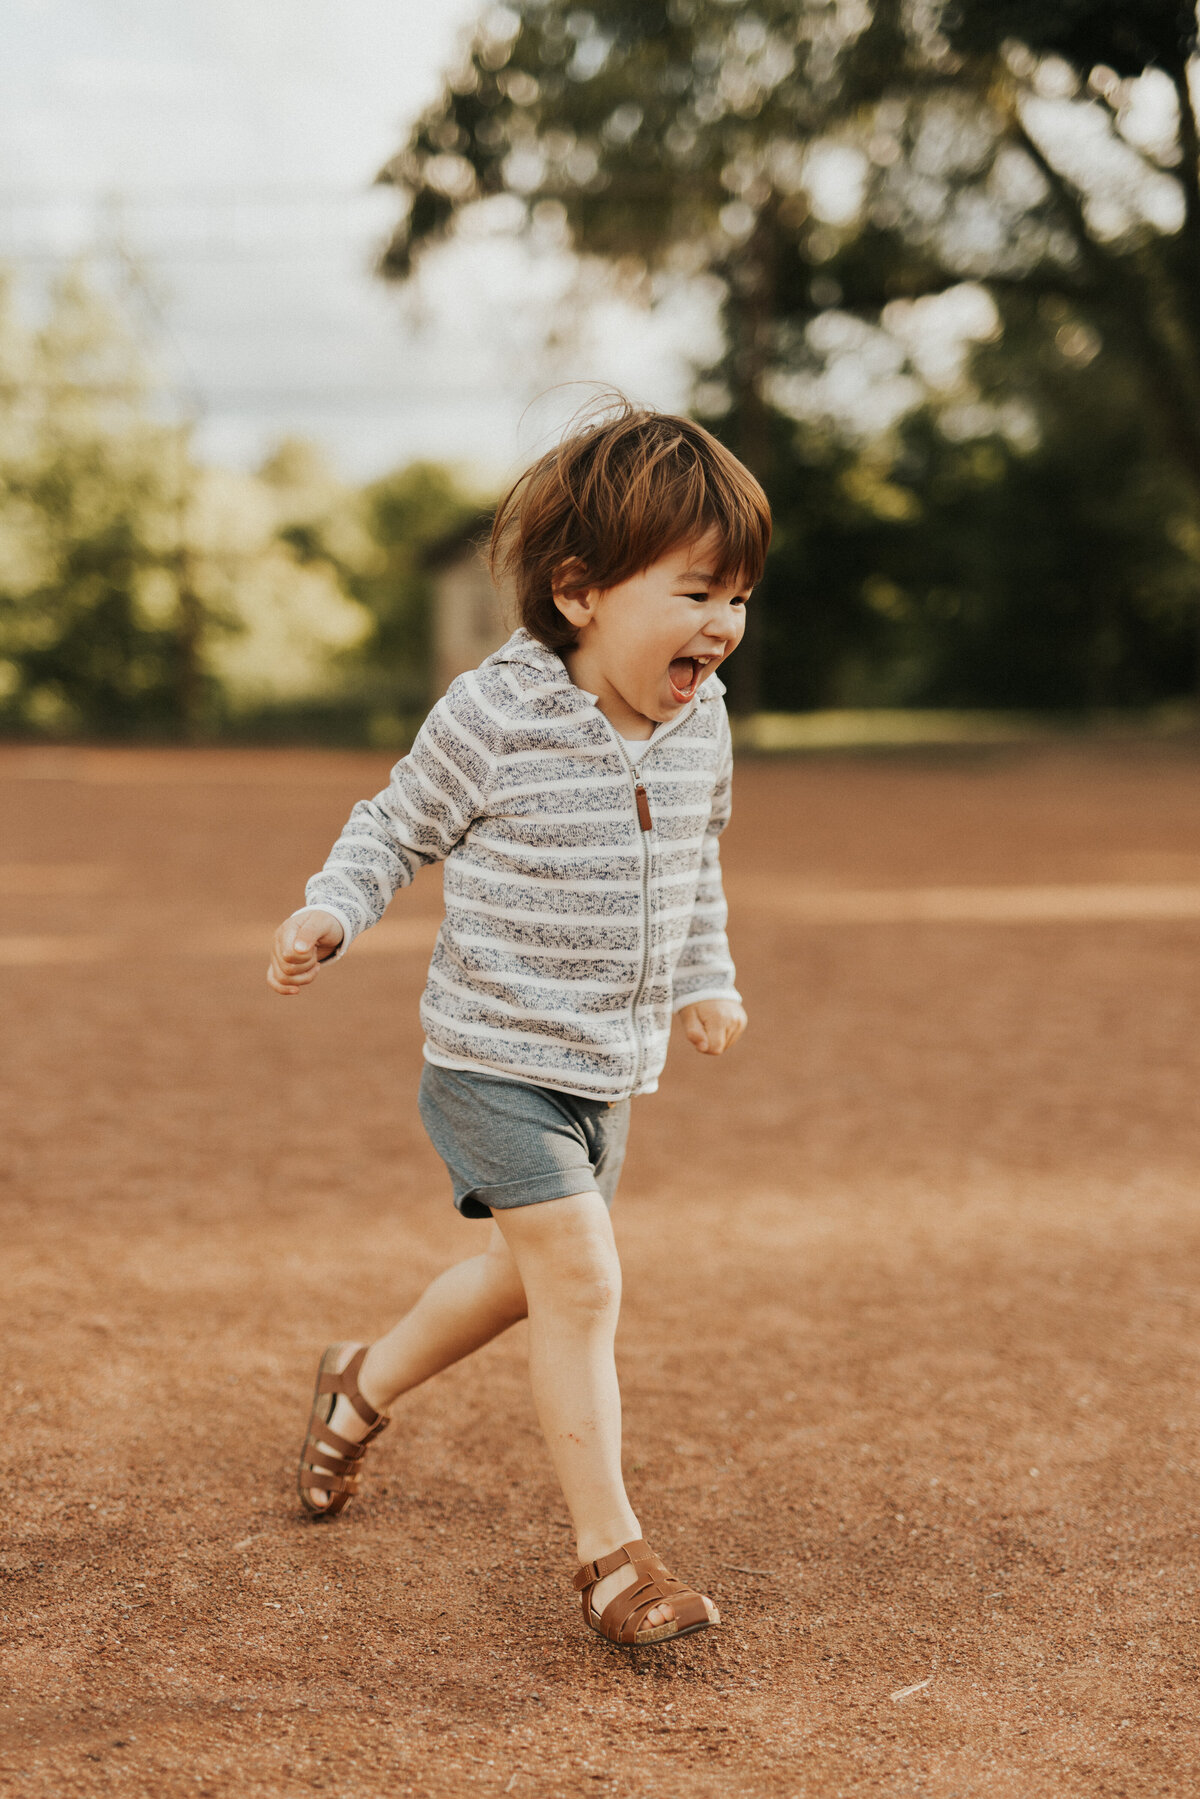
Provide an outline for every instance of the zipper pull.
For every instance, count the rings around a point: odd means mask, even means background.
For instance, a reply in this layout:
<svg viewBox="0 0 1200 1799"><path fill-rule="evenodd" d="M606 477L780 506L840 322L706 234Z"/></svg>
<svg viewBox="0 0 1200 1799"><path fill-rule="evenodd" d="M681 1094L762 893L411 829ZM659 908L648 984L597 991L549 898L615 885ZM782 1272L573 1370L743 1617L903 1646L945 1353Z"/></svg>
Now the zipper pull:
<svg viewBox="0 0 1200 1799"><path fill-rule="evenodd" d="M650 810L648 796L643 785L639 783L635 785L635 794L639 824L642 831L647 833L653 830L653 822Z"/></svg>

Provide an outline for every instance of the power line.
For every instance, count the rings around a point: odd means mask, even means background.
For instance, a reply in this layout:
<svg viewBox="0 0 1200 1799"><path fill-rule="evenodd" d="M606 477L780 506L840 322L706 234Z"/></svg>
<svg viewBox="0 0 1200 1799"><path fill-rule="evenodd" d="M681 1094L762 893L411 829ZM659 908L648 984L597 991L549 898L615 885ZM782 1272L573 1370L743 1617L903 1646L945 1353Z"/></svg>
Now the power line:
<svg viewBox="0 0 1200 1799"><path fill-rule="evenodd" d="M32 269L60 267L81 260L116 261L128 271L138 265L243 266L356 257L360 274L369 274L369 258L384 239L388 201L395 209L395 192L385 187L319 188L295 183L255 186L160 186L101 191L41 186L0 185L0 260ZM210 383L188 364L179 341L170 342L170 351L184 378L167 381L195 416L209 420L295 412L334 418L383 418L431 405L452 406L501 398L508 391L500 384L481 392L477 383L456 394L443 384L404 382L403 386L277 383ZM166 308L154 305L157 333L175 339ZM154 242L148 227L179 226L177 232ZM99 385L73 384L75 391L105 397ZM76 226L79 240L68 246L60 241L68 226ZM296 228L306 212L313 234L297 235ZM263 230L274 213L287 233ZM21 229L21 237L5 242L4 225ZM50 384L20 384L28 391Z"/></svg>
<svg viewBox="0 0 1200 1799"><path fill-rule="evenodd" d="M0 184L0 203L72 204L100 206L156 204L208 205L255 203L288 205L344 203L396 191L387 184L321 187L298 183L294 184L236 185L199 185L122 187L116 184L102 190L20 184Z"/></svg>
<svg viewBox="0 0 1200 1799"><path fill-rule="evenodd" d="M362 244L338 244L328 241L298 240L293 243L278 245L209 245L193 247L185 245L160 245L140 246L133 252L154 261L195 264L244 263L314 259L323 258L331 249L350 248L369 254L371 246ZM0 237L0 261L18 262L27 266L55 267L92 256L111 254L112 246L88 242L72 248L54 249L40 246L8 245Z"/></svg>

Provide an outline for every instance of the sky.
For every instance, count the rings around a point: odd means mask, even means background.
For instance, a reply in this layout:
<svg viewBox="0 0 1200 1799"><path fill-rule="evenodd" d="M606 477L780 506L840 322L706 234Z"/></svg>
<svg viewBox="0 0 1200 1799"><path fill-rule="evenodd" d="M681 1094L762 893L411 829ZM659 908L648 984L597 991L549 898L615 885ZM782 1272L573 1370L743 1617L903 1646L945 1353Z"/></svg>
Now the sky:
<svg viewBox="0 0 1200 1799"><path fill-rule="evenodd" d="M650 313L597 292L598 277L559 251L529 249L506 233L502 200L467 215L457 241L427 257L414 284L386 286L371 270L396 204L372 179L432 98L485 0L0 0L0 262L17 265L23 296L35 307L49 278L84 251L124 283L125 301L164 375L172 406L195 421L200 455L234 467L254 467L287 435L316 440L346 479L360 480L423 456L450 462L487 487L526 464L600 383L672 410L686 405L693 371L719 354L714 289L694 282ZM919 397L919 381L952 381L968 345L994 328L995 314L982 290L969 285L915 306L878 333L837 312L818 321L825 374L798 376L773 395L779 404L833 416L857 431L882 430ZM1035 124L1087 169L1114 150L1087 128L1104 126L1097 107L1080 115L1055 93L1051 65ZM816 214L836 220L859 203L854 151L816 147L805 170ZM1139 178L1122 198L1121 181L1109 182L1114 232L1135 212L1168 229L1180 199L1173 180ZM1165 76L1138 82L1128 120L1132 135L1151 148L1165 130L1173 101Z"/></svg>
<svg viewBox="0 0 1200 1799"><path fill-rule="evenodd" d="M48 278L84 251L103 269L126 271L127 300L179 407L195 417L200 454L228 465L254 467L284 435L303 435L320 443L346 478L362 479L420 456L436 456L488 481L528 459L589 390L574 383L614 383L638 398L674 408L686 401L692 356L716 350L712 295L698 287L652 315L590 294L574 263L558 252L531 253L482 222L469 239L431 257L414 288L393 289L370 272L395 204L370 182L439 85L480 5L474 0L30 0L0 0L0 261L16 264L27 302L36 304Z"/></svg>

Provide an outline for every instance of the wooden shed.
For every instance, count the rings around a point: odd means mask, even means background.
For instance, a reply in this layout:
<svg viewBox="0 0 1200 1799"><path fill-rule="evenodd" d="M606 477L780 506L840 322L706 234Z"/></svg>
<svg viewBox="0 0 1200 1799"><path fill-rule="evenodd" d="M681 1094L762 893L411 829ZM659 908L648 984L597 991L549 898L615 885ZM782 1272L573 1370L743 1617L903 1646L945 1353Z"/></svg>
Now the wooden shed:
<svg viewBox="0 0 1200 1799"><path fill-rule="evenodd" d="M506 641L511 632L500 597L490 578L478 530L472 528L443 541L426 556L433 580L432 658L433 699L441 696L456 676L472 669Z"/></svg>

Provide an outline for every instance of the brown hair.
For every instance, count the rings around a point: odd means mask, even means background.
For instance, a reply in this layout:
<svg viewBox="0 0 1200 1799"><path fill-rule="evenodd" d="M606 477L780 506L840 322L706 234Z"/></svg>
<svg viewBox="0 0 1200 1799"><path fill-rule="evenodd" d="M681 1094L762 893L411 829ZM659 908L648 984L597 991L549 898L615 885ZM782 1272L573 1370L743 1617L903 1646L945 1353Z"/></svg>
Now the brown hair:
<svg viewBox="0 0 1200 1799"><path fill-rule="evenodd" d="M629 579L678 546L717 532L721 546L714 576L723 583L742 579L752 586L761 576L771 532L770 506L758 481L714 436L690 419L638 407L619 397L584 416L557 447L540 458L515 483L499 504L492 530L489 562L495 578L508 577L514 585L519 622L546 646L556 650L574 645L576 632L555 604L553 589L567 584L604 590Z"/></svg>

